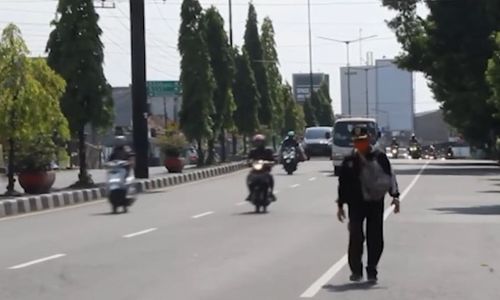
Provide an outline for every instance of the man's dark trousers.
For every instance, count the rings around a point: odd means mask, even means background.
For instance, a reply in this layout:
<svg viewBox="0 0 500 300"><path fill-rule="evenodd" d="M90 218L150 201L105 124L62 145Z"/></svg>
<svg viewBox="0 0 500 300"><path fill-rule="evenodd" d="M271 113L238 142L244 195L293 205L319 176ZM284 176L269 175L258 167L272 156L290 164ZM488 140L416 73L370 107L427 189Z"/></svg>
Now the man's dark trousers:
<svg viewBox="0 0 500 300"><path fill-rule="evenodd" d="M349 239L348 260L352 274L363 275L363 269L362 257L363 251L363 246L365 238L363 227L366 219L366 235L368 255L368 260L367 271L368 275L377 276L377 266L382 254L384 246L383 235L383 230L384 202L366 202L364 201L349 205L349 229L350 235Z"/></svg>

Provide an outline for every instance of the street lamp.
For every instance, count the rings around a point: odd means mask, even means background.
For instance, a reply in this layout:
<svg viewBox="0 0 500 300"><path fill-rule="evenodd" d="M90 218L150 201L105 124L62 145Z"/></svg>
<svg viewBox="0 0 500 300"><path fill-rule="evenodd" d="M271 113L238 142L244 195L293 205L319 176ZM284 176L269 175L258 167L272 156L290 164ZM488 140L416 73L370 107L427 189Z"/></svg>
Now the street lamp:
<svg viewBox="0 0 500 300"><path fill-rule="evenodd" d="M308 0L308 28L309 48L309 74L310 86L309 95L310 101L311 101L313 90L313 75L312 56L312 42L311 15L311 7L310 0Z"/></svg>
<svg viewBox="0 0 500 300"><path fill-rule="evenodd" d="M346 45L347 55L347 82L348 88L347 86L348 100L348 112L350 116L351 114L351 90L350 85L351 87L350 78L350 44L377 37L377 35L371 35L373 36L362 37L357 39L351 40L341 40L325 37L318 37L321 39L345 44Z"/></svg>

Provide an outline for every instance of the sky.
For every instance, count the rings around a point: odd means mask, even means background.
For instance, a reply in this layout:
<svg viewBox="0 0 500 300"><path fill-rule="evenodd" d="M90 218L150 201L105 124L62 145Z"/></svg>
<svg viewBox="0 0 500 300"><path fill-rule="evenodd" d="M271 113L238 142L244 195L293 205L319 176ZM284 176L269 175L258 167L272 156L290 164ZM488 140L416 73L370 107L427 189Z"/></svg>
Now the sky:
<svg viewBox="0 0 500 300"><path fill-rule="evenodd" d="M313 72L330 73L330 84L334 110L340 113L340 67L346 65L346 50L345 45L320 39L319 37L328 37L341 40L350 40L365 36L377 35L378 37L350 46L351 65L366 64L366 52L372 52L374 59L395 57L402 51L393 33L387 26L385 22L393 17L395 13L383 7L380 0L311 0L312 37L313 51ZM291 82L293 73L309 72L307 0L253 0L258 16L260 25L264 17L269 16L274 23L280 66L284 79ZM147 80L178 80L180 71L179 66L180 58L176 48L180 17L181 0L145 0L146 10ZM99 24L103 31L102 40L105 46L105 75L112 86L127 86L131 83L129 0L105 0L106 6L114 3L116 8L98 8L100 19ZM12 22L19 26L33 56L43 56L48 36L51 30L50 22L54 19L57 0L0 0L0 28L4 28L8 23ZM415 90L416 112L438 109L439 105L435 102L422 74L415 74ZM233 0L233 32L235 45L242 45L249 1L241 0ZM216 6L225 19L227 28L228 5L226 0L206 0L200 1L203 7ZM101 0L97 0L96 7L101 6Z"/></svg>

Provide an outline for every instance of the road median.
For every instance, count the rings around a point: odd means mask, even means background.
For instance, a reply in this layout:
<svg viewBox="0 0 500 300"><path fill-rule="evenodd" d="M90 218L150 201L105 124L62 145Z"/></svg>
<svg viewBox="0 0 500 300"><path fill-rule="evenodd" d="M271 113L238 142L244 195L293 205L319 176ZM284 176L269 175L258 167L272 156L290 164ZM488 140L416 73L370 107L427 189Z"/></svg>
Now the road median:
<svg viewBox="0 0 500 300"><path fill-rule="evenodd" d="M0 200L0 218L53 209L100 200L107 196L107 191L105 187L96 187L96 188L76 190L69 190L40 195L33 195L10 199ZM202 180L227 174L239 171L247 167L246 162L236 162L192 171L188 173L182 173L168 176L149 179L139 179L135 182L138 193L143 193L150 191Z"/></svg>

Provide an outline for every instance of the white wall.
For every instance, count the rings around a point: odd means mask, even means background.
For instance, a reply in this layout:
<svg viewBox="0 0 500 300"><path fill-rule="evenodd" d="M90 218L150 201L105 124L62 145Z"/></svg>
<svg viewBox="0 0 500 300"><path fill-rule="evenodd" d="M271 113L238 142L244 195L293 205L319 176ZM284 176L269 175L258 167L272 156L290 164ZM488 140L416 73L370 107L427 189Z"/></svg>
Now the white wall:
<svg viewBox="0 0 500 300"><path fill-rule="evenodd" d="M350 68L350 72L351 108L350 116L367 116L367 91L368 93L368 116L375 116L376 100L376 73L373 66L366 66L360 67L354 66ZM347 67L342 67L340 73L341 71L341 107L342 115L349 115L348 93L347 92L348 88L347 75ZM368 86L366 82L368 78Z"/></svg>
<svg viewBox="0 0 500 300"><path fill-rule="evenodd" d="M413 77L412 73L398 68L391 60L376 60L377 102L376 100L379 125L392 131L414 131L414 98Z"/></svg>

